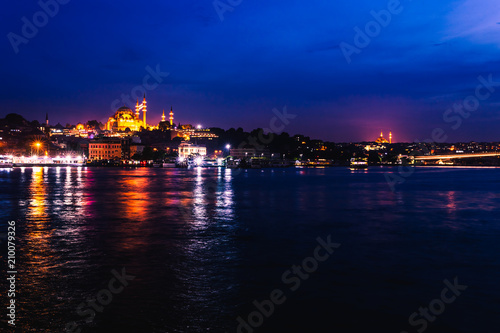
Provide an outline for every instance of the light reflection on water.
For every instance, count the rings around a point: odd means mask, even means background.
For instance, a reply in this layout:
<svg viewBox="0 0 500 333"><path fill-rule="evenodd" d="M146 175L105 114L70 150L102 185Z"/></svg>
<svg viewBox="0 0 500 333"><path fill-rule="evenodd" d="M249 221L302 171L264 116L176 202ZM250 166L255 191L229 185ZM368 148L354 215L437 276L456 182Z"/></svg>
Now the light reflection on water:
<svg viewBox="0 0 500 333"><path fill-rule="evenodd" d="M67 322L83 320L74 310L80 303L94 296L109 281L111 269L125 269L137 278L91 323L82 326L93 332L191 332L236 330L236 317L252 311L252 300L265 298L273 288L284 288L279 278L285 270L308 255L317 237L330 234L344 246L334 260L325 263L304 292L290 296L290 307L285 307L261 332L301 327L300 318L310 322L322 322L313 309L334 308L347 318L384 309L380 325L397 315L403 324L418 302L423 303L437 297L433 293L442 279L459 276L470 284L470 298L454 305L456 312L441 320L440 332L450 332L459 326L465 332L474 332L469 323L458 321L472 310L477 322L488 323L488 318L499 308L491 305L499 294L494 292L500 263L497 242L500 231L498 209L500 202L498 169L443 170L420 169L393 193L386 183L381 169L353 173L346 169L314 169L236 170L219 168L169 169L117 169L47 167L0 170L0 202L7 208L1 212L3 222L15 218L18 224L20 274L19 289L19 321L26 332L61 331Z"/></svg>

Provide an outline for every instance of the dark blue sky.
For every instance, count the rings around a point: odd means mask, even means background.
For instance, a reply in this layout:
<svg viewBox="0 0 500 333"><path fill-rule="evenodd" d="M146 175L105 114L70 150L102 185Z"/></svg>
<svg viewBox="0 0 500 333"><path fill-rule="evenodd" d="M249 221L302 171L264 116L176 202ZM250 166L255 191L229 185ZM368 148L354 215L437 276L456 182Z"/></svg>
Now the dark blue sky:
<svg viewBox="0 0 500 333"><path fill-rule="evenodd" d="M75 123L95 119L105 122L114 111L112 107L122 94L140 93L147 66L171 73L156 88L147 90L148 104L148 123L157 124L163 109L174 107L176 121L207 126L252 128L269 126L273 108L282 109L286 104L288 113L297 115L284 129L291 134L300 133L331 141L357 141L375 139L381 130L392 130L396 141L430 140L434 128L442 128L449 141L500 140L500 85L480 90L482 100L474 106L478 76L500 82L500 5L497 0L462 0L456 1L406 0L396 7L393 0L331 1L242 1L232 0L232 10L219 15L211 0L155 1L71 1L59 7L58 13L41 23L35 36L13 42L13 34L22 36L23 16L33 23L33 15L42 10L37 1L7 2L0 25L3 36L0 45L2 60L0 88L1 105L0 116L13 112L42 121L48 111L51 123ZM389 7L394 10L389 23L370 31L369 45L361 47L346 60L341 45L355 46L355 27L365 30L367 23L374 20L371 11L378 12ZM467 96L473 111L468 118L456 112L445 113L455 103L462 103ZM43 14L36 18L43 21Z"/></svg>

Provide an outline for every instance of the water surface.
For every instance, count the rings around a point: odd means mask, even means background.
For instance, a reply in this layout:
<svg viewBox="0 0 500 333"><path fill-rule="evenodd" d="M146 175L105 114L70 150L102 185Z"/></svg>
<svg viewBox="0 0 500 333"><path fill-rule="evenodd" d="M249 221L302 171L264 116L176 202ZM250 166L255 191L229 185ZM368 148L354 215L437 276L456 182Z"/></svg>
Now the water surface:
<svg viewBox="0 0 500 333"><path fill-rule="evenodd" d="M425 332L499 332L500 292L497 284L500 279L500 191L500 169L420 168L392 192L383 174L397 169L379 168L353 172L345 168L236 170L224 169L159 169L61 168L20 168L0 170L0 224L4 234L8 220L15 220L17 225L18 292L16 296L18 329L23 332L63 332L67 324L75 322L83 332L237 332L238 317L246 318L255 310L254 299L262 303L274 289L283 290L286 299L254 332L386 332L417 331L407 321L411 314L440 296L447 280L456 278L469 287L430 324ZM314 253L318 237L326 239L329 235L340 247L293 291L282 279L282 274ZM77 307L107 288L115 270L120 272L136 277L88 322L89 314L77 314ZM6 307L6 281L2 277L2 308ZM6 262L3 240L2 263ZM2 313L2 327L7 323Z"/></svg>

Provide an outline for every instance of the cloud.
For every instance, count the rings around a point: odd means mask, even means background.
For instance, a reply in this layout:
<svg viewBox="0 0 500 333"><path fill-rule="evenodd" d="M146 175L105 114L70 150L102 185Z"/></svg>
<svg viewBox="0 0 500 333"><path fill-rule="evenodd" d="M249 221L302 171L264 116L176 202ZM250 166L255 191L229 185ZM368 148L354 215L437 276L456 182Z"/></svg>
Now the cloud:
<svg viewBox="0 0 500 333"><path fill-rule="evenodd" d="M497 0L464 0L455 7L448 16L448 22L449 26L447 39L464 38L476 43L500 44L500 36L498 28L498 17L500 17L500 7Z"/></svg>

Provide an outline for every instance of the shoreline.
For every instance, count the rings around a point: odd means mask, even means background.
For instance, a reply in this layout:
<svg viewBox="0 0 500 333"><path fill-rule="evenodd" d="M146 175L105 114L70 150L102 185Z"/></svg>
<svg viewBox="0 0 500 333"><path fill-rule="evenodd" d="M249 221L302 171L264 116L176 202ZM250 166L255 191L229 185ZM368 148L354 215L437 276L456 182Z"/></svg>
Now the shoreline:
<svg viewBox="0 0 500 333"><path fill-rule="evenodd" d="M97 168L108 168L137 169L141 168L158 169L191 169L191 168L181 167L167 167L169 168L146 166L137 166L115 165L110 166L96 165L89 165L85 164L81 165L67 164L50 165L46 164L32 164L28 165L22 165L4 166L0 167L0 170L5 169L23 168L48 167L52 168L63 167L74 167L78 168L82 167ZM443 168L466 169L499 169L500 166L476 165L463 166L459 165L382 165L373 165L361 171L367 171L376 168L396 168L401 167L426 168ZM349 165L332 165L330 166L299 166L277 167L249 168L228 168L225 166L193 166L192 168L201 168L213 169L218 168L254 170L271 169L286 169L290 168L303 169L314 169L337 168L344 168L349 169Z"/></svg>

